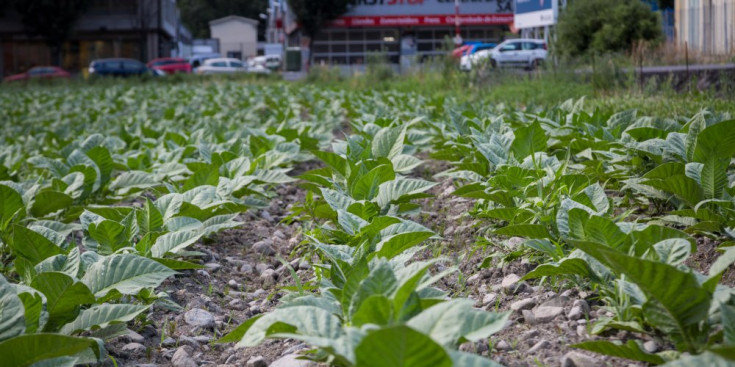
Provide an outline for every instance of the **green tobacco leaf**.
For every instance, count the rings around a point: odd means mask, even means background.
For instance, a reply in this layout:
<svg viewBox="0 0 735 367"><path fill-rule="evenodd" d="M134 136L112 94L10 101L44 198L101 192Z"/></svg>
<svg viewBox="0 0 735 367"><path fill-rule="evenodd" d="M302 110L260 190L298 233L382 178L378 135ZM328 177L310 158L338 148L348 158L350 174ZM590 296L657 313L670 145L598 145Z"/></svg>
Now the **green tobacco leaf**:
<svg viewBox="0 0 735 367"><path fill-rule="evenodd" d="M123 294L133 295L145 288L156 287L168 277L176 274L176 272L153 260L130 254L114 255L106 257L92 265L87 271L82 280L96 297L102 297L112 290L116 290Z"/></svg>
<svg viewBox="0 0 735 367"><path fill-rule="evenodd" d="M52 331L75 317L81 305L90 304L95 303L95 298L86 285L77 281L68 275L60 272L44 272L35 277L30 286L44 294L47 300L46 308L49 314L49 319L44 329L47 331Z"/></svg>
<svg viewBox="0 0 735 367"><path fill-rule="evenodd" d="M16 291L1 274L0 276L0 341L5 340L23 333L26 329L26 321L24 317L24 305L20 298L16 295Z"/></svg>
<svg viewBox="0 0 735 367"><path fill-rule="evenodd" d="M384 157L391 159L402 153L404 140L405 140L406 128L401 126L402 127L386 128L381 129L373 138L371 149L374 158Z"/></svg>
<svg viewBox="0 0 735 367"><path fill-rule="evenodd" d="M384 257L390 259L405 251L407 249L416 245L430 238L435 234L432 232L409 232L407 233L401 233L383 238L376 246L377 256Z"/></svg>
<svg viewBox="0 0 735 367"><path fill-rule="evenodd" d="M66 356L73 356L86 350L91 349L99 361L103 357L98 344L94 339L74 337L57 334L32 334L18 336L4 341L0 343L0 353L4 365L16 367L25 367L33 365L34 363L54 358Z"/></svg>
<svg viewBox="0 0 735 367"><path fill-rule="evenodd" d="M109 220L105 220L98 223L91 223L88 227L88 233L100 246L97 251L102 254L111 254L123 247L130 246L125 233L126 227L119 223Z"/></svg>
<svg viewBox="0 0 735 367"><path fill-rule="evenodd" d="M707 316L709 308L711 295L701 286L693 273L680 270L673 266L655 261L647 260L627 255L621 252L598 244L586 242L574 242L574 245L607 266L616 273L625 274L628 279L635 284L651 299L656 300L657 312L657 318L649 321L655 324L664 324L674 326L680 335L691 345L691 329Z"/></svg>
<svg viewBox="0 0 735 367"><path fill-rule="evenodd" d="M491 360L483 357L476 354L458 351L450 351L449 354L453 361L453 366L458 367L502 367L504 366Z"/></svg>
<svg viewBox="0 0 735 367"><path fill-rule="evenodd" d="M546 149L548 138L549 137L537 121L532 124L518 129L514 130L515 138L511 146L511 150L516 158L520 160L536 152L542 152Z"/></svg>
<svg viewBox="0 0 735 367"><path fill-rule="evenodd" d="M701 173L701 184L705 198L708 199L721 198L723 191L727 188L728 182L727 172L730 161L730 157L724 158L719 158L713 155L704 158L704 164Z"/></svg>
<svg viewBox="0 0 735 367"><path fill-rule="evenodd" d="M202 233L197 231L183 230L184 231L169 232L157 238L154 244L151 248L151 252L154 257L162 258L167 252L175 253L184 249L192 245L202 237Z"/></svg>
<svg viewBox="0 0 735 367"><path fill-rule="evenodd" d="M735 246L728 248L722 255L720 255L717 259L711 266L709 270L708 277L717 277L721 276L724 271L731 265L735 262Z"/></svg>
<svg viewBox="0 0 735 367"><path fill-rule="evenodd" d="M142 234L145 234L149 232L158 231L162 228L163 224L163 216L156 206L149 200L151 199L146 198L146 202L142 210L137 211L137 220Z"/></svg>
<svg viewBox="0 0 735 367"><path fill-rule="evenodd" d="M418 331L426 334L441 345L448 347L455 347L465 340L474 341L485 338L503 329L508 318L509 313L494 313L473 309L473 301L465 299L453 299L430 307L408 321L407 325Z"/></svg>
<svg viewBox="0 0 735 367"><path fill-rule="evenodd" d="M380 184L395 179L395 173L390 165L383 164L374 168L367 173L359 177L351 186L350 190L352 197L356 200L372 200L377 195Z"/></svg>
<svg viewBox="0 0 735 367"><path fill-rule="evenodd" d="M30 211L36 217L42 217L48 214L70 207L74 200L68 195L64 193L56 191L44 191L36 195Z"/></svg>
<svg viewBox="0 0 735 367"><path fill-rule="evenodd" d="M551 239L551 236L547 230L546 226L539 224L520 224L516 225L511 225L499 228L492 232L499 235L510 236L515 236L524 237L532 239Z"/></svg>
<svg viewBox="0 0 735 367"><path fill-rule="evenodd" d="M374 331L365 336L355 350L357 365L364 367L423 367L427 366L438 367L452 367L452 361L445 349L440 346L429 337L407 326L399 325Z"/></svg>
<svg viewBox="0 0 735 367"><path fill-rule="evenodd" d="M688 205L693 208L698 203L704 199L704 192L698 183L694 180L684 175L676 175L663 179L649 180L642 182L645 184L671 194L684 201Z"/></svg>
<svg viewBox="0 0 735 367"><path fill-rule="evenodd" d="M321 188L322 196L327 203L334 211L343 210L348 210L349 206L355 202L355 200L337 191L326 188Z"/></svg>
<svg viewBox="0 0 735 367"><path fill-rule="evenodd" d="M216 341L216 343L236 343L240 341L254 323L264 315L260 314L250 318L244 322L227 334L221 338Z"/></svg>
<svg viewBox="0 0 735 367"><path fill-rule="evenodd" d="M677 265L681 264L690 256L692 249L691 243L684 239L675 238L677 239L669 239L658 242L653 247L657 254L661 262L671 265Z"/></svg>
<svg viewBox="0 0 735 367"><path fill-rule="evenodd" d="M48 320L48 314L45 309L45 299L41 293L33 291L25 292L19 289L18 292L18 296L23 303L24 310L23 313L19 313L18 316L25 316L25 334L31 334L40 331L45 325ZM0 330L7 330L3 328L3 322L0 322ZM6 339L0 334L0 340ZM4 303L1 300L0 303Z"/></svg>
<svg viewBox="0 0 735 367"><path fill-rule="evenodd" d="M705 128L697 135L693 155L691 161L704 162L712 157L725 158L729 161L735 154L735 120L727 120L715 124Z"/></svg>
<svg viewBox="0 0 735 367"><path fill-rule="evenodd" d="M391 302L385 295L379 294L375 294L370 296L362 302L352 316L351 321L354 326L360 326L365 324L388 325L393 318L393 310Z"/></svg>
<svg viewBox="0 0 735 367"><path fill-rule="evenodd" d="M619 357L628 359L650 363L656 365L662 364L666 361L658 355L647 353L643 351L636 341L629 340L627 344L616 343L608 341L599 340L597 341L589 341L571 345L571 347L577 348L615 357Z"/></svg>
<svg viewBox="0 0 735 367"><path fill-rule="evenodd" d="M379 187L379 192L377 198L377 202L380 207L384 208L394 200L399 200L402 196L416 194L424 192L436 185L436 183L418 179L399 178L394 180L382 183Z"/></svg>
<svg viewBox="0 0 735 367"><path fill-rule="evenodd" d="M33 266L48 258L57 255L62 254L63 250L41 234L22 226L16 225L13 228L13 239L10 244L13 250L18 256L22 257L31 262Z"/></svg>
<svg viewBox="0 0 735 367"><path fill-rule="evenodd" d="M721 315L722 319L722 323L724 334L724 340L725 344L735 346L735 307L724 303L723 302L720 306Z"/></svg>
<svg viewBox="0 0 735 367"><path fill-rule="evenodd" d="M132 320L139 314L150 307L146 305L117 304L103 304L96 305L82 311L74 321L61 327L60 333L69 335L79 331L87 331L95 327L104 328L115 322L127 322Z"/></svg>
<svg viewBox="0 0 735 367"><path fill-rule="evenodd" d="M49 359L34 363L29 367L73 367L79 363L79 359L77 357L65 356L66 357L61 357Z"/></svg>
<svg viewBox="0 0 735 367"><path fill-rule="evenodd" d="M405 174L409 172L423 163L422 160L411 155L404 154L400 154L390 159L393 164L393 168L396 172Z"/></svg>
<svg viewBox="0 0 735 367"><path fill-rule="evenodd" d="M8 186L0 184L0 230L4 230L12 219L17 216L21 219L25 214L25 206L21 195L14 189Z"/></svg>
<svg viewBox="0 0 735 367"><path fill-rule="evenodd" d="M666 363L663 367L705 367L703 366L712 367L732 367L735 361L725 358L710 352L704 352L703 354L695 355L687 355L683 356L679 359Z"/></svg>
<svg viewBox="0 0 735 367"><path fill-rule="evenodd" d="M533 279L547 276L570 275L579 275L585 277L592 277L593 275L588 266L587 262L582 259L576 258L566 258L557 263L550 263L539 265L532 271L526 274L521 280Z"/></svg>
<svg viewBox="0 0 735 367"><path fill-rule="evenodd" d="M151 258L160 263L173 270L179 270L202 269L207 268L203 265L181 260L177 260L168 258L155 258Z"/></svg>
<svg viewBox="0 0 735 367"><path fill-rule="evenodd" d="M343 176L346 176L346 171L347 163L346 159L335 153L322 151L314 150L310 152L319 159L323 161L326 165L330 167Z"/></svg>

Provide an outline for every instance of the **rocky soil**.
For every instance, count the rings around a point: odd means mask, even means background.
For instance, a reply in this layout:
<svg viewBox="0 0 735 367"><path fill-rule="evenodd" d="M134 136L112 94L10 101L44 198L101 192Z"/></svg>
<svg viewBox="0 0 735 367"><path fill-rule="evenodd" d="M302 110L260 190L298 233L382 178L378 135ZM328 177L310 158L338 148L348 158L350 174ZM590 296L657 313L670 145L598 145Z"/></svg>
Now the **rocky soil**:
<svg viewBox="0 0 735 367"><path fill-rule="evenodd" d="M278 196L267 209L241 215L243 228L225 231L205 243L196 244L194 250L207 254L201 261L207 268L194 271L185 271L163 284L160 290L168 293L184 310L175 311L157 307L151 310L143 322L137 321L129 326L134 332L112 340L106 347L119 366L173 366L177 367L218 366L279 367L316 365L294 359L307 345L291 340L270 340L257 347L239 349L233 344L215 344L214 341L254 315L272 310L283 293L281 287L294 284L290 272L279 259L285 259L303 281L312 277L308 264L296 256L294 251L301 240L300 223L284 224L280 221L288 215L290 206L303 200L305 193L294 184L278 187ZM618 340L641 339L649 353L665 347L662 341L627 332L597 336L589 334L592 323L610 313L602 308L597 294L565 282L539 284L535 281L520 281L521 277L536 266L527 260L498 257L484 261L499 249L507 253L518 247L521 239L492 237L485 241L476 241L484 236L479 222L468 215L473 202L452 196L453 183L445 180L431 190L435 197L422 201L424 212L414 219L444 235L444 240L432 242L420 256L427 257L444 256L461 270L438 284L454 296L475 299L477 307L493 311L510 311L511 317L506 328L486 341L462 345L461 349L483 355L507 366L640 366L628 361L596 355L571 348L571 344L594 339ZM712 256L696 255L695 261L705 264ZM440 172L442 167L430 166L429 171Z"/></svg>

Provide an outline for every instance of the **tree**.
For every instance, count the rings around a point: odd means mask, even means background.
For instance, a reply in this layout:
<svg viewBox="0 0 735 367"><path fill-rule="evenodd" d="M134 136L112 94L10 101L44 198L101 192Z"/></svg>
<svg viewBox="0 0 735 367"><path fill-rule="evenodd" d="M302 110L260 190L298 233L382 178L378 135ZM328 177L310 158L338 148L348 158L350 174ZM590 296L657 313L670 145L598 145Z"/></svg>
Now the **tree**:
<svg viewBox="0 0 735 367"><path fill-rule="evenodd" d="M181 12L182 21L189 29L195 38L210 38L209 21L231 15L236 15L259 20L258 33L259 40L264 40L265 30L266 23L260 20L260 14L266 13L268 5L268 0L178 0L177 4Z"/></svg>
<svg viewBox="0 0 735 367"><path fill-rule="evenodd" d="M574 55L580 55L591 51L603 53L630 50L635 42L640 41L660 42L663 38L661 21L658 14L652 11L649 5L639 0L576 0L569 2L565 11L561 13L557 27L558 37L557 49L561 54Z"/></svg>
<svg viewBox="0 0 735 367"><path fill-rule="evenodd" d="M64 41L68 39L76 22L79 17L86 9L89 4L89 0L13 0L14 9L19 13L22 22L26 28L27 32L31 37L40 36L49 47L51 52L51 63L54 65L60 65L61 59L61 49Z"/></svg>
<svg viewBox="0 0 735 367"><path fill-rule="evenodd" d="M288 0L290 11L296 16L303 34L309 37L310 62L311 60L313 41L315 37L324 25L342 15L348 10L348 6L352 0Z"/></svg>

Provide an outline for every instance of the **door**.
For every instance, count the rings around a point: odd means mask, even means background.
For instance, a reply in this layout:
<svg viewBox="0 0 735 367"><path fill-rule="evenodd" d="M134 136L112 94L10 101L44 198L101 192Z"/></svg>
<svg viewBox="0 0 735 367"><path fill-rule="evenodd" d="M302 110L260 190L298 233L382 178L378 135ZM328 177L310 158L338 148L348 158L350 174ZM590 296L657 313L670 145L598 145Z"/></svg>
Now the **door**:
<svg viewBox="0 0 735 367"><path fill-rule="evenodd" d="M495 57L497 62L499 66L503 65L507 66L515 64L519 62L522 57L520 54L521 48L521 42L508 42L500 47Z"/></svg>

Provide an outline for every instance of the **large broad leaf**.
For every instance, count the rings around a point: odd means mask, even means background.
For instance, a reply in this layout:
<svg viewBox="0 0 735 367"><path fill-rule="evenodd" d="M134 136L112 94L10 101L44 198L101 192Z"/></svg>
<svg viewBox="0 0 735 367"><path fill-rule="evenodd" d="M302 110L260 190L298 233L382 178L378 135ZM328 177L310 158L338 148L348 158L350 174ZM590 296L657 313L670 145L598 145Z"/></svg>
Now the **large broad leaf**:
<svg viewBox="0 0 735 367"><path fill-rule="evenodd" d="M350 189L352 197L357 200L372 200L377 195L380 184L395 179L395 173L390 165L386 164L382 164L374 168L365 174L361 176L352 184Z"/></svg>
<svg viewBox="0 0 735 367"><path fill-rule="evenodd" d="M346 177L346 171L347 163L346 159L335 153L330 152L318 151L315 150L311 153L319 159L323 161L326 165L330 167L341 175Z"/></svg>
<svg viewBox="0 0 735 367"><path fill-rule="evenodd" d="M47 302L47 310L49 314L49 319L44 330L51 331L76 317L80 305L95 303L95 298L87 286L64 273L56 272L46 272L40 274L33 279L31 286L45 295Z"/></svg>
<svg viewBox="0 0 735 367"><path fill-rule="evenodd" d="M735 153L735 120L729 120L717 123L702 130L696 137L696 143L694 146L694 151L691 161L704 162L712 157L731 159Z"/></svg>
<svg viewBox="0 0 735 367"><path fill-rule="evenodd" d="M516 158L520 160L536 152L540 152L545 151L548 139L548 136L537 121L532 124L515 130L514 132L515 138L511 146L511 150Z"/></svg>
<svg viewBox="0 0 735 367"><path fill-rule="evenodd" d="M21 217L25 215L25 206L21 195L14 189L8 186L0 184L0 230L4 230L10 221L15 217Z"/></svg>
<svg viewBox="0 0 735 367"><path fill-rule="evenodd" d="M175 274L174 271L153 260L130 254L125 254L121 255L114 255L106 257L92 265L87 271L82 280L96 297L102 297L112 290L116 290L123 294L134 295L142 289L150 287L156 287L167 278Z"/></svg>
<svg viewBox="0 0 735 367"><path fill-rule="evenodd" d="M151 249L151 252L154 257L164 257L165 254L170 252L175 253L189 247L202 237L202 233L197 231L183 230L185 231L180 231L167 233L157 238Z"/></svg>
<svg viewBox="0 0 735 367"><path fill-rule="evenodd" d="M537 266L534 270L526 274L522 279L523 280L538 278L546 276L571 275L579 275L585 277L590 277L594 275L590 270L587 262L579 258L566 258L557 263L548 263Z"/></svg>
<svg viewBox="0 0 735 367"><path fill-rule="evenodd" d="M610 356L618 357L645 362L657 365L665 362L663 358L657 355L644 352L636 341L631 340L626 344L617 343L601 340L597 341L588 341L572 345L572 347L586 350Z"/></svg>
<svg viewBox="0 0 735 367"><path fill-rule="evenodd" d="M430 335L432 339L444 346L455 347L465 340L474 341L485 338L499 331L504 327L509 315L508 313L493 313L474 309L472 301L464 299L454 299L433 306L408 321L407 325L421 332Z"/></svg>
<svg viewBox="0 0 735 367"><path fill-rule="evenodd" d="M20 367L25 367L30 366L37 362L59 357L68 356L73 356L86 350L92 350L95 355L97 360L101 360L102 354L98 344L94 339L74 337L57 334L32 334L18 336L4 341L0 343L0 356L2 356L2 364L7 366Z"/></svg>
<svg viewBox="0 0 735 367"><path fill-rule="evenodd" d="M159 231L163 225L163 215L154 204L150 200L146 198L146 202L142 210L137 211L137 219L138 225L142 234L155 231Z"/></svg>
<svg viewBox="0 0 735 367"><path fill-rule="evenodd" d="M383 238L376 246L377 256L384 257L390 259L405 251L405 250L418 244L432 237L435 233L428 231L417 232L410 232L393 235Z"/></svg>
<svg viewBox="0 0 735 367"><path fill-rule="evenodd" d="M692 208L698 203L704 199L704 192L698 183L694 180L684 175L675 175L662 179L649 180L642 182L645 184L666 192L675 196L683 201Z"/></svg>
<svg viewBox="0 0 735 367"><path fill-rule="evenodd" d="M424 192L425 191L436 185L436 183L427 181L420 179L415 179L399 178L394 180L382 183L379 187L379 192L377 198L377 202L380 207L384 208L393 201L397 200L406 195L411 195Z"/></svg>
<svg viewBox="0 0 735 367"><path fill-rule="evenodd" d="M15 289L8 283L4 277L0 275L0 341L16 336L24 332L26 328L24 313L24 306L21 300L16 294Z"/></svg>
<svg viewBox="0 0 735 367"><path fill-rule="evenodd" d="M45 308L46 304L46 299L43 294L27 286L28 291L24 290L18 289L18 296L23 303L25 323L25 333L28 334L35 333L42 330L48 320L48 313ZM24 286L16 286L20 288ZM1 336L0 340L4 339Z"/></svg>
<svg viewBox="0 0 735 367"><path fill-rule="evenodd" d="M123 247L130 246L126 234L126 228L123 224L109 220L104 220L98 223L91 223L88 227L88 234L99 244L97 251L102 254L108 254L113 253Z"/></svg>
<svg viewBox="0 0 735 367"><path fill-rule="evenodd" d="M347 210L351 204L355 203L355 200L346 195L334 190L326 188L321 188L322 196L327 203L334 211L343 210Z"/></svg>
<svg viewBox="0 0 735 367"><path fill-rule="evenodd" d="M520 224L518 225L511 225L499 228L492 232L496 233L494 234L509 236L516 236L529 238L534 239L550 239L551 237L546 226L539 224Z"/></svg>
<svg viewBox="0 0 735 367"><path fill-rule="evenodd" d="M415 157L411 155L403 154L399 154L391 159L393 164L393 168L396 172L401 173L407 173L423 163L420 159Z"/></svg>
<svg viewBox="0 0 735 367"><path fill-rule="evenodd" d="M402 153L406 130L405 127L401 126L402 127L386 128L381 129L374 137L371 148L372 152L374 158L385 157L390 159Z"/></svg>
<svg viewBox="0 0 735 367"><path fill-rule="evenodd" d="M398 325L371 332L365 336L355 350L357 365L363 367L423 367L427 366L438 367L452 367L452 361L445 349L435 342L428 336L405 325Z"/></svg>
<svg viewBox="0 0 735 367"><path fill-rule="evenodd" d="M68 195L64 193L56 191L43 191L36 195L31 208L31 213L37 217L41 217L47 214L55 212L59 210L69 208L73 202L73 199Z"/></svg>
<svg viewBox="0 0 735 367"><path fill-rule="evenodd" d="M238 344L244 346L256 346L267 337L277 336L304 340L308 339L312 345L323 346L329 346L344 335L340 320L330 312L321 308L312 306L297 306L277 309L256 320L245 332Z"/></svg>
<svg viewBox="0 0 735 367"><path fill-rule="evenodd" d="M475 354L453 350L449 352L450 356L453 361L453 366L458 367L504 367L500 364L491 360Z"/></svg>
<svg viewBox="0 0 735 367"><path fill-rule="evenodd" d="M651 299L656 302L651 305L651 309L657 311L650 321L655 325L673 326L676 330L687 342L692 343L691 337L692 329L707 316L710 304L711 295L701 286L693 273L683 271L671 265L626 255L619 251L598 244L586 242L573 242L576 246L608 267L616 273L625 274L629 281L635 284Z"/></svg>
<svg viewBox="0 0 735 367"><path fill-rule="evenodd" d="M22 226L16 225L13 228L13 239L11 243L12 250L19 256L31 262L32 265L35 265L49 257L62 254L63 250L41 234Z"/></svg>
<svg viewBox="0 0 735 367"><path fill-rule="evenodd" d="M703 165L700 178L704 196L707 199L721 198L723 191L727 188L728 182L727 171L730 161L730 157L724 158L719 158L713 155L703 158L704 165Z"/></svg>
<svg viewBox="0 0 735 367"><path fill-rule="evenodd" d="M115 322L127 322L133 319L139 314L150 307L146 305L118 304L101 304L89 308L82 311L74 321L61 327L60 333L68 335L78 331L87 331L94 327L104 328Z"/></svg>
<svg viewBox="0 0 735 367"><path fill-rule="evenodd" d="M712 367L732 367L735 361L727 359L711 352L706 352L699 355L688 355L684 356L679 359L669 362L664 365L666 367L705 367L703 366Z"/></svg>
<svg viewBox="0 0 735 367"><path fill-rule="evenodd" d="M119 193L124 194L133 189L145 189L159 185L162 183L153 174L142 171L127 171L129 172L124 172L114 179L110 186L110 190L117 190Z"/></svg>

